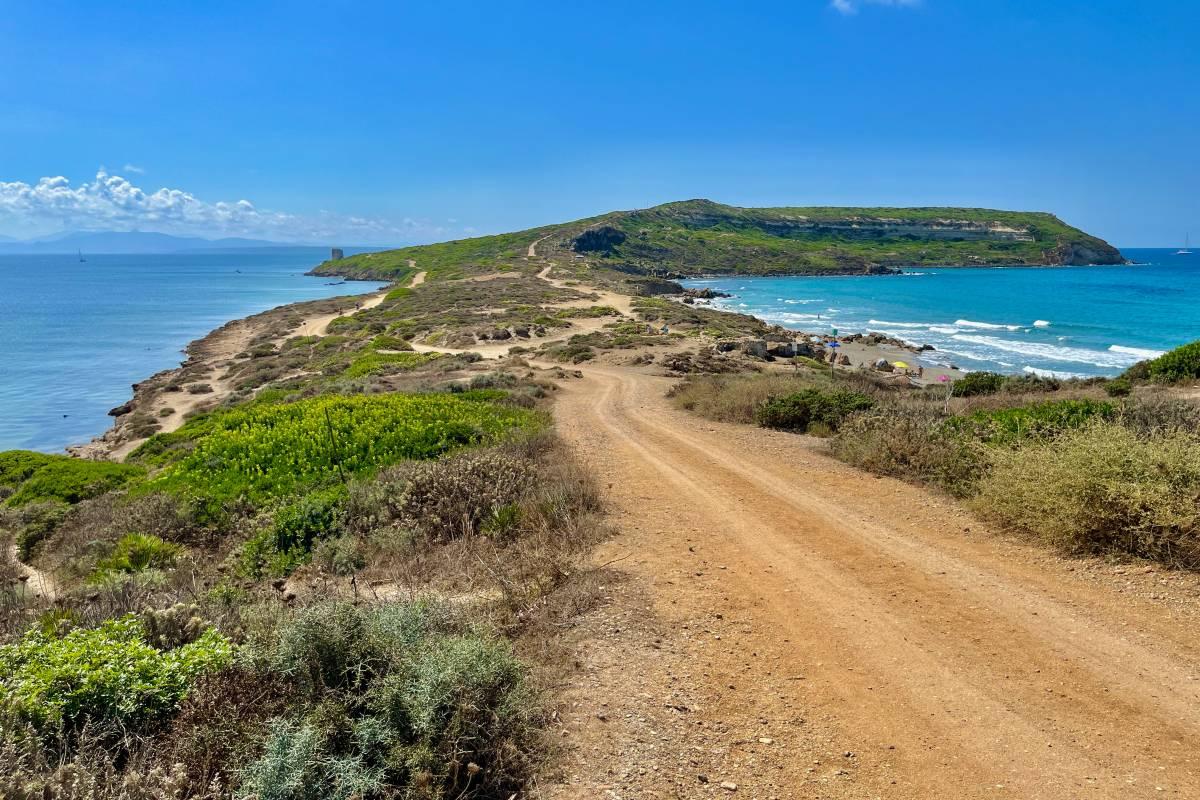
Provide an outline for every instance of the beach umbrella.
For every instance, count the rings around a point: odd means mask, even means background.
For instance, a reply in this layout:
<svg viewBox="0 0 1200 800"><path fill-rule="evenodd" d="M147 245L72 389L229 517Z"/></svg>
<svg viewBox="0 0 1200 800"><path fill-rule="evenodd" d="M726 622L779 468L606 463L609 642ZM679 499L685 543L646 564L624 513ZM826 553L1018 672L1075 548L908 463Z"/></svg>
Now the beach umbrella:
<svg viewBox="0 0 1200 800"><path fill-rule="evenodd" d="M891 362L895 368L896 367L907 369L910 366L906 362L900 361Z"/></svg>

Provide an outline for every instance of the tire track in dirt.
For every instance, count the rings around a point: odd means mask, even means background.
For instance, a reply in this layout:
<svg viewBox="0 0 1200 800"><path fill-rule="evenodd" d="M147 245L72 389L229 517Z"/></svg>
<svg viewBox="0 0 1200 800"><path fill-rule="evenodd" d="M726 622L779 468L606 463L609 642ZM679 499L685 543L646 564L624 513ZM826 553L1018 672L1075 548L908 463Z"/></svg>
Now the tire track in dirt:
<svg viewBox="0 0 1200 800"><path fill-rule="evenodd" d="M841 741L860 753L858 777L894 797L1075 797L1200 796L1200 688L1196 626L1179 624L1159 610L1093 586L1070 583L1041 566L1007 556L994 539L963 535L980 524L948 501L895 481L878 480L818 454L800 437L707 422L678 413L662 396L668 382L619 368L592 367L583 382L567 386L558 405L559 428L611 483L617 521L628 530L620 546L637 548L640 563L630 568L651 584L657 607L672 614L714 606L713 594L690 579L698 550L722 566L721 589L746 601L750 633L738 637L739 648L755 651L777 647L804 677L792 698L758 695L747 685L723 703L723 713L781 714L790 703L817 708ZM799 754L794 754L795 781L804 781Z"/></svg>

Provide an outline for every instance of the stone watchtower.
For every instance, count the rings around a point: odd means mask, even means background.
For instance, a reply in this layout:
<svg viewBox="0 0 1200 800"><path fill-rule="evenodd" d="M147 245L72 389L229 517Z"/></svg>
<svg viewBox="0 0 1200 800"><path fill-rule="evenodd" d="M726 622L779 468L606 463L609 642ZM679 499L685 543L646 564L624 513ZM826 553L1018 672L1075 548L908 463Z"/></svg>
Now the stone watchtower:
<svg viewBox="0 0 1200 800"><path fill-rule="evenodd" d="M332 248L330 260L334 260L334 261L343 259L344 255L342 248Z"/></svg>

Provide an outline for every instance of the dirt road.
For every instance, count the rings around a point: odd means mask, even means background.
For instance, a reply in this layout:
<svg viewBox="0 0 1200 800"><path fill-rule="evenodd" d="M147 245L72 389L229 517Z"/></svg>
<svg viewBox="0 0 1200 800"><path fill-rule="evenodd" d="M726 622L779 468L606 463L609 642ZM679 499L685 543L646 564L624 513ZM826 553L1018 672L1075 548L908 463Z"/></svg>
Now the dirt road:
<svg viewBox="0 0 1200 800"><path fill-rule="evenodd" d="M692 797L738 792L739 797L1063 798L1200 797L1200 633L1195 596L1167 603L1122 593L1069 562L988 533L956 504L894 480L877 479L832 460L804 437L704 421L675 410L663 396L669 382L620 368L596 366L564 389L556 410L561 432L607 483L621 534L598 558L629 555L620 565L649 595L651 607L668 632L629 646L572 687L565 727L580 752L569 790L553 796ZM664 721L659 691L688 694L696 703L685 723ZM676 724L687 741L661 745L667 724ZM653 752L653 767L638 766L636 752ZM705 773L715 761L728 785ZM668 667L669 679L652 677Z"/></svg>

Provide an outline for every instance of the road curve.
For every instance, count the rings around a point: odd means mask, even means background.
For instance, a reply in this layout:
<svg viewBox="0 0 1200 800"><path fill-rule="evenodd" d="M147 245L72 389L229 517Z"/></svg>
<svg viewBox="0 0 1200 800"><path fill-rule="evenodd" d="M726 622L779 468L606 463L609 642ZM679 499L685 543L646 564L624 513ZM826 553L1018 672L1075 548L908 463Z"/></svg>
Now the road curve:
<svg viewBox="0 0 1200 800"><path fill-rule="evenodd" d="M769 715L802 706L827 724L857 757L858 791L871 786L885 797L1023 798L1200 797L1200 635L1192 607L1179 613L1075 577L1057 560L1031 557L1027 548L984 534L978 521L949 501L896 481L875 478L830 459L803 437L703 421L674 409L663 395L670 382L617 367L594 366L562 392L555 409L561 433L608 485L622 547L637 551L628 568L649 585L657 609L716 608L736 597L746 632L702 667L704 675L733 674L754 654L770 653L802 676L782 695L747 682L711 688L725 712ZM784 754L776 768L803 784L804 753ZM721 569L718 585L695 579L698 553ZM849 795L831 784L819 796Z"/></svg>

